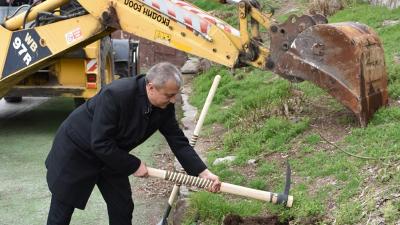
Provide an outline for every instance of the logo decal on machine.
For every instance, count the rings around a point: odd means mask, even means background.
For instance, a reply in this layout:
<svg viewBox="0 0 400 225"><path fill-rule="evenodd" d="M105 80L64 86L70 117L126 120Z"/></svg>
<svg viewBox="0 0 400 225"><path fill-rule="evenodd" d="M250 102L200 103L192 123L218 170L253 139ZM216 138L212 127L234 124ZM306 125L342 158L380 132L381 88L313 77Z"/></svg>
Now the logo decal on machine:
<svg viewBox="0 0 400 225"><path fill-rule="evenodd" d="M163 43L168 44L171 42L171 35L167 33L160 31L156 30L155 33L154 38L155 40Z"/></svg>
<svg viewBox="0 0 400 225"><path fill-rule="evenodd" d="M67 44L71 44L81 38L82 38L82 32L80 28L79 27L65 34L65 37Z"/></svg>
<svg viewBox="0 0 400 225"><path fill-rule="evenodd" d="M41 38L38 34L34 29L27 29L29 30L17 31L12 34L10 46L9 45L6 61L4 70L2 76L3 78L25 67L29 66L34 63L50 55L51 53L47 46L42 47L39 43Z"/></svg>
<svg viewBox="0 0 400 225"><path fill-rule="evenodd" d="M124 4L128 6L134 10L140 12L138 13L142 13L152 19L168 27L170 22L170 19L155 11L151 9L145 7L141 4L136 3L131 0L125 0L124 3Z"/></svg>

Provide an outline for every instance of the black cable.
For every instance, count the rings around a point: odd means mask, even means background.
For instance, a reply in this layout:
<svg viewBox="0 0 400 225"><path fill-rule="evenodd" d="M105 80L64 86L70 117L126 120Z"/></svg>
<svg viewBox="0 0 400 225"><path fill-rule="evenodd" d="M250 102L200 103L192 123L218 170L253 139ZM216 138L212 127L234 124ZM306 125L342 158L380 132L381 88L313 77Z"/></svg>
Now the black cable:
<svg viewBox="0 0 400 225"><path fill-rule="evenodd" d="M367 156L357 155L347 151L342 148L334 143L333 143L328 140L320 133L317 134L326 142L342 152L353 157L362 159L371 160L381 160L392 159L396 159L400 157L400 155L392 155L384 157L375 157Z"/></svg>
<svg viewBox="0 0 400 225"><path fill-rule="evenodd" d="M70 10L57 10L50 13L48 12L40 12L36 20L35 24L32 24L30 27L31 28L35 25L44 25L40 22L42 22L45 24L49 24L55 22L87 14L87 12L78 2L72 1L71 0L70 6L73 8ZM26 12L24 16L23 23L23 29L25 29L27 20L27 18L32 8L42 1L39 0L37 1L33 1L33 2L29 7ZM60 15L54 15L55 12L60 12L65 15L58 16Z"/></svg>
<svg viewBox="0 0 400 225"><path fill-rule="evenodd" d="M23 23L23 29L25 29L26 21L28 16L31 9L41 1L39 0L34 2L33 2L27 10L24 16Z"/></svg>
<svg viewBox="0 0 400 225"><path fill-rule="evenodd" d="M79 16L85 15L87 12L83 10L80 11L75 13L69 13L65 15L55 15L51 13L45 12L40 13L37 20L40 25L48 24L63 20ZM73 10L76 11L78 10Z"/></svg>
<svg viewBox="0 0 400 225"><path fill-rule="evenodd" d="M29 7L29 5L25 4L23 5L22 5L15 10L12 14L13 15L8 16L9 12L9 7L7 11L7 15L6 19L9 19L15 16L16 16L16 15L20 10L24 8Z"/></svg>

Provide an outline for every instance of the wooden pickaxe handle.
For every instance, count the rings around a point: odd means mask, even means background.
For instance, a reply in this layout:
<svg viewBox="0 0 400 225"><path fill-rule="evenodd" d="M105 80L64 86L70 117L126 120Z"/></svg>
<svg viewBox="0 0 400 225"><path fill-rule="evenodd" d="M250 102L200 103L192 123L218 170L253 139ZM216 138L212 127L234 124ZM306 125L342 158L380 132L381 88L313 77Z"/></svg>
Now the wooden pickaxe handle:
<svg viewBox="0 0 400 225"><path fill-rule="evenodd" d="M287 207L292 207L293 201L293 196L279 193L268 192L231 184L222 182L221 186L220 191L224 193L228 193L245 197L247 197L277 204L283 204ZM159 178L181 184L189 186L193 186L201 188L206 189L212 184L212 181L210 180L188 175L181 173L169 171L147 167L148 171L150 177L154 177Z"/></svg>
<svg viewBox="0 0 400 225"><path fill-rule="evenodd" d="M201 129L205 119L207 113L212 101L221 78L221 76L220 75L216 75L214 79L203 107L197 123L192 136L189 142L189 143L193 148L196 145L199 135ZM179 192L180 186L175 183L172 191L169 198L167 207L162 219L157 225L166 225L167 223L167 219L168 217L174 201Z"/></svg>

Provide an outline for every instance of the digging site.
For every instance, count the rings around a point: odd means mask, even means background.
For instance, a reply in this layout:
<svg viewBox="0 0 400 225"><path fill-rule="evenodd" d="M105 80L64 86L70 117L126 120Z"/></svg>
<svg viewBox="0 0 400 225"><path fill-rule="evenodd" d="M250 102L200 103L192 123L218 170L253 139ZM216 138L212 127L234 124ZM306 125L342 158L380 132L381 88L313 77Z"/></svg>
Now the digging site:
<svg viewBox="0 0 400 225"><path fill-rule="evenodd" d="M400 224L400 74L400 1L249 0L198 1L164 0L48 0L44 1L0 0L0 98L0 180L0 224L182 224L186 225L287 224Z"/></svg>
<svg viewBox="0 0 400 225"><path fill-rule="evenodd" d="M266 206L254 205L233 195L227 195L223 198L219 199L212 195L196 193L191 198L186 191L178 199L172 216L169 220L170 224L334 224L397 224L399 215L397 195L398 190L397 177L392 175L385 181L379 180L378 175L370 177L375 170L382 174L388 167L391 175L399 170L396 146L386 151L387 156L380 157L375 144L369 147L368 152L363 152L359 149L355 149L353 142L364 142L367 147L372 141L351 140L353 132L367 132L360 137L369 135L368 128L359 128L364 126L362 121L348 109L342 106L326 93L307 84L291 84L284 89L289 92L288 96L279 96L278 104L265 107L266 99L253 98L261 105L254 106L239 99L264 90L264 84L270 85L281 84L278 77L274 75L266 77L257 71L245 70L228 71L217 66L208 67L210 63L203 60L192 59L183 67L184 72L197 74L192 82L187 78L189 85L185 86L183 100L185 109L192 112L186 101L187 96L199 109L204 109L208 99L217 74L227 75L232 77L216 90L217 106L211 106L211 118L206 123L205 134L198 135L196 150L204 156L211 155L208 160L212 169L218 170L227 181L265 191L276 190L284 194L290 184L292 189L300 188L299 192L303 203L294 201L294 209L286 209ZM299 11L319 12L331 16L341 10L353 10L358 6L339 2L331 3L314 1L307 8L294 1L285 1L277 8L276 17ZM202 112L198 111L195 118L185 117L182 122L187 137L192 137L195 125L202 122ZM255 90L233 92L229 90L247 79L246 87ZM362 204L354 208L341 196L354 195L350 202L362 199ZM300 170L292 169L290 183L288 181L287 162L293 161ZM229 12L216 10L212 13L220 17L231 16ZM391 100L387 109L397 111L398 101ZM386 20L381 24L397 24L396 20ZM388 194L387 200L378 200L383 193ZM283 122L276 118L283 118L299 126ZM365 208L367 203L372 204L376 202L376 206L369 209ZM387 135L391 142L397 140L395 136ZM236 108L238 103L244 108L244 112ZM279 149L279 143L289 149ZM355 180L351 179L352 173L356 173ZM262 124L269 119L273 121L268 124ZM385 214L385 209L395 207ZM250 80L252 76L257 76L254 81ZM323 50L319 49L317 54L322 54ZM216 210L209 209L216 204ZM345 161L356 166L348 166ZM224 112L232 114L224 116ZM303 119L309 120L302 124ZM398 63L392 66L398 67ZM259 150L253 148L265 148ZM219 91L223 93L218 96ZM194 90L189 89L190 85Z"/></svg>
<svg viewBox="0 0 400 225"><path fill-rule="evenodd" d="M230 79L221 82L216 92L216 96L205 123L205 130L198 139L196 150L207 157L211 170L216 170L225 181L261 190L285 192L287 161L292 165L290 194L294 197L293 207L288 209L242 199L225 193L223 199L211 194L195 193L187 198L186 194L178 200L171 224L394 224L400 223L399 192L399 159L395 124L399 123L398 110L398 96L396 91L389 93L387 106L372 123L364 127L363 122L347 108L340 104L327 93L306 83L284 84L274 75L266 76L258 71L248 70L231 71L215 66L210 69L204 67L204 62L199 60L200 69L193 81L190 102L202 110L208 92L216 75L230 75ZM308 5L293 1L268 2L276 7L276 18L307 11L314 13L318 12L332 18L336 22L350 18L366 21L379 10L390 12L386 18L377 18L376 25L381 29L378 34L384 30L398 29L399 18L396 14L397 10L393 3L386 3L389 9L365 4L358 5L343 1L313 1ZM399 68L399 63L395 61L400 49L385 49L392 58L385 64L389 70L389 77L398 77L396 72L390 72L391 68ZM247 97L259 94L266 89L265 83L272 89L272 85L282 85L287 93L283 94L273 90L274 97ZM232 14L227 10L219 9L211 12L221 18L228 17ZM232 91L231 88L238 87L244 80L247 91ZM394 134L390 134L380 130L384 127L392 127ZM385 39L384 46L391 46L391 38ZM395 145L382 144L383 139ZM278 101L269 105L271 99ZM389 81L389 86L398 84ZM384 132L376 137L375 132ZM357 10L369 12L365 15ZM196 117L198 122L200 115L200 110ZM187 136L191 137L192 133L187 131ZM342 57L336 55L338 61ZM394 37L399 33L393 32Z"/></svg>

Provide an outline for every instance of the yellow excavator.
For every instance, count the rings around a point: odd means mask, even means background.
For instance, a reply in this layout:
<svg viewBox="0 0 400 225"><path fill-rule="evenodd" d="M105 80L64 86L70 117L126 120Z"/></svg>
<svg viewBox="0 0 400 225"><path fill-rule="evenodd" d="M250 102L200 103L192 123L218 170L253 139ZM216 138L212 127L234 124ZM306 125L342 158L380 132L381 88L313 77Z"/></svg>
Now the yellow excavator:
<svg viewBox="0 0 400 225"><path fill-rule="evenodd" d="M260 4L255 0L229 0L220 2L236 4L238 10L239 30L185 1L174 0L47 0L34 2L27 11L6 20L0 28L0 97L6 95L16 85L38 71L52 64L57 60L108 35L112 32L119 29L165 45L215 62L230 67L250 66L272 71L288 79L295 81L309 80L325 90L355 114L361 125L365 126L376 110L388 103L387 88L387 78L382 45L377 35L366 25L352 22L333 24L328 24L324 16L316 15L290 16L286 22L279 24L272 19L272 13L263 13ZM260 32L260 25L268 31L270 39L268 48ZM61 85L66 77L57 77L55 81ZM103 51L100 46L100 56Z"/></svg>

